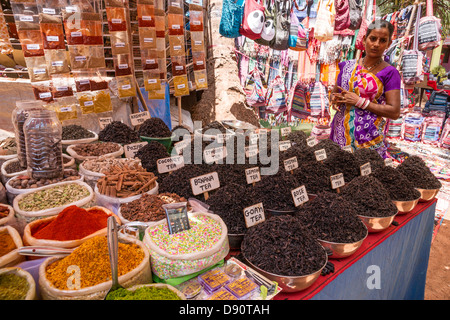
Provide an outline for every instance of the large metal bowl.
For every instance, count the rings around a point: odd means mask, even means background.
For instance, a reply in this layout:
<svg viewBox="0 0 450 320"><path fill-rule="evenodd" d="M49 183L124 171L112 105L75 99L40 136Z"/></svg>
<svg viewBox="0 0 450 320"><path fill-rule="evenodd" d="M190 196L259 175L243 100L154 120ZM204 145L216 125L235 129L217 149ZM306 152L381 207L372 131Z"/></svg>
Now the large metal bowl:
<svg viewBox="0 0 450 320"><path fill-rule="evenodd" d="M400 201L392 200L395 205L397 206L399 216L400 215L405 214L413 210L419 202L420 198L418 198L414 200Z"/></svg>
<svg viewBox="0 0 450 320"><path fill-rule="evenodd" d="M363 242L366 238L368 234L368 230L366 226L366 233L364 237L360 240L352 243L339 243L333 242L317 239L320 244L321 244L328 253L328 258L333 259L345 258L355 253L361 246Z"/></svg>
<svg viewBox="0 0 450 320"><path fill-rule="evenodd" d="M295 210L279 210L269 209L265 209L267 219L271 217L272 216L290 215L292 215L297 211Z"/></svg>
<svg viewBox="0 0 450 320"><path fill-rule="evenodd" d="M369 233L373 233L380 232L388 228L392 223L397 213L394 214L394 215L386 217L371 217L359 215L357 216L360 218L367 228Z"/></svg>
<svg viewBox="0 0 450 320"><path fill-rule="evenodd" d="M272 281L277 282L278 286L282 288L283 291L288 293L301 291L306 289L312 285L318 278L320 276L321 272L328 262L328 258L326 253L324 249L325 262L323 266L318 270L310 274L302 276L284 276L271 273L263 270L254 265L250 262L244 257L245 263L249 265L253 269L265 277Z"/></svg>
<svg viewBox="0 0 450 320"><path fill-rule="evenodd" d="M424 189L416 188L421 194L421 196L419 202L426 202L434 199L438 193L440 189Z"/></svg>

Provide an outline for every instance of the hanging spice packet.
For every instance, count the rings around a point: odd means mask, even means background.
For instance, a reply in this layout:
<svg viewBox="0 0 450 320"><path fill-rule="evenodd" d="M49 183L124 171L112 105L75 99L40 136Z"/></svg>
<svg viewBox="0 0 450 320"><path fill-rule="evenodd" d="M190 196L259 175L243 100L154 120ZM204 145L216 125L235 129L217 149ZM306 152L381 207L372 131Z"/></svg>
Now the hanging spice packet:
<svg viewBox="0 0 450 320"><path fill-rule="evenodd" d="M91 91L91 83L90 79L92 74L90 71L76 71L72 72L75 83L76 91L78 92Z"/></svg>
<svg viewBox="0 0 450 320"><path fill-rule="evenodd" d="M65 43L64 30L62 22L60 17L44 14L39 14L40 27L42 34L44 49L50 49L55 50L59 49L61 50L65 50Z"/></svg>
<svg viewBox="0 0 450 320"><path fill-rule="evenodd" d="M61 74L70 72L69 64L69 60L67 55L67 51L64 49L60 49L56 50L45 50L45 58L47 62L47 67L50 75L55 74Z"/></svg>
<svg viewBox="0 0 450 320"><path fill-rule="evenodd" d="M71 67L73 70L86 69L88 66L89 47L84 45L77 45L75 46L68 46L68 50L70 59L70 63Z"/></svg>
<svg viewBox="0 0 450 320"><path fill-rule="evenodd" d="M96 113L100 113L112 111L112 103L110 95L110 92L107 90L101 90L99 91L95 91L94 102L94 112Z"/></svg>
<svg viewBox="0 0 450 320"><path fill-rule="evenodd" d="M154 49L142 49L141 52L141 59L142 69L145 70L150 70L157 69L159 68L158 61L158 51Z"/></svg>
<svg viewBox="0 0 450 320"><path fill-rule="evenodd" d="M191 46L192 52L203 52L205 51L204 42L204 32L191 32Z"/></svg>
<svg viewBox="0 0 450 320"><path fill-rule="evenodd" d="M160 90L161 88L161 83L160 74L159 72L151 71L144 71L143 74L144 82L144 86L146 91L156 90Z"/></svg>
<svg viewBox="0 0 450 320"><path fill-rule="evenodd" d="M45 102L49 102L53 101L53 98L51 90L51 82L49 81L40 81L42 82L37 82L31 83L32 89L36 100L41 100Z"/></svg>
<svg viewBox="0 0 450 320"><path fill-rule="evenodd" d="M72 80L69 72L66 74L52 75L52 94L54 99L59 98L71 96L74 96L72 84Z"/></svg>
<svg viewBox="0 0 450 320"><path fill-rule="evenodd" d="M193 67L194 71L206 69L206 56L205 52L194 52L192 53L193 63Z"/></svg>
<svg viewBox="0 0 450 320"><path fill-rule="evenodd" d="M148 99L151 100L164 100L165 98L166 88L165 90L165 85L162 85L161 83L161 88L158 90L148 90Z"/></svg>
<svg viewBox="0 0 450 320"><path fill-rule="evenodd" d="M77 13L70 13L72 12L64 14L63 18L64 22L64 27L67 43L69 45L82 45L83 43L83 27L81 23L80 19L77 19Z"/></svg>
<svg viewBox="0 0 450 320"><path fill-rule="evenodd" d="M183 36L169 36L170 54L170 56L184 56L186 55L185 48L185 37Z"/></svg>
<svg viewBox="0 0 450 320"><path fill-rule="evenodd" d="M118 31L116 32L111 32L110 36L111 46L111 50L113 55L124 54L126 54L130 52L130 42L128 36L128 32L124 31Z"/></svg>
<svg viewBox="0 0 450 320"><path fill-rule="evenodd" d="M154 5L148 4L137 4L137 10L138 24L139 28L144 27L155 27L155 10Z"/></svg>
<svg viewBox="0 0 450 320"><path fill-rule="evenodd" d="M197 71L194 71L194 76L195 80L196 90L204 90L208 88L207 75L207 74L206 70L201 70Z"/></svg>
<svg viewBox="0 0 450 320"><path fill-rule="evenodd" d="M126 76L116 76L117 85L118 93L119 98L123 98L132 97L136 96L136 90L134 78L131 74Z"/></svg>
<svg viewBox="0 0 450 320"><path fill-rule="evenodd" d="M113 56L113 58L114 64L116 77L119 76L131 75L132 74L131 63L131 59L130 54L121 54Z"/></svg>
<svg viewBox="0 0 450 320"><path fill-rule="evenodd" d="M165 16L156 16L156 14L154 18L155 22L156 36L159 38L165 38L165 33L166 29L165 24Z"/></svg>
<svg viewBox="0 0 450 320"><path fill-rule="evenodd" d="M201 11L191 11L189 12L190 24L190 31L193 32L199 32L204 31L203 16L203 12Z"/></svg>
<svg viewBox="0 0 450 320"><path fill-rule="evenodd" d="M168 0L168 10L169 14L180 14L182 15L184 13L183 2L184 4L183 0Z"/></svg>
<svg viewBox="0 0 450 320"><path fill-rule="evenodd" d="M25 62L28 70L29 76L31 82L35 82L48 80L50 79L47 68L47 64L46 60L44 56L38 56L36 57L25 57Z"/></svg>
<svg viewBox="0 0 450 320"><path fill-rule="evenodd" d="M173 14L169 13L167 16L168 22L169 35L184 35L184 16L181 14Z"/></svg>
<svg viewBox="0 0 450 320"><path fill-rule="evenodd" d="M87 114L94 113L95 109L94 103L95 93L93 92L85 92L77 94L78 100L82 114Z"/></svg>
<svg viewBox="0 0 450 320"><path fill-rule="evenodd" d="M187 75L186 66L186 57L184 56L173 56L171 57L172 67L172 72L173 76L178 76Z"/></svg>
<svg viewBox="0 0 450 320"><path fill-rule="evenodd" d="M115 7L106 7L106 11L109 30L110 32L117 31L127 31L127 27L126 10L125 8Z"/></svg>
<svg viewBox="0 0 450 320"><path fill-rule="evenodd" d="M84 45L103 45L103 40L102 19L100 13L89 13L83 12L81 15L81 21L83 40Z"/></svg>
<svg viewBox="0 0 450 320"><path fill-rule="evenodd" d="M173 77L174 87L174 96L178 97L183 96L189 95L190 94L189 90L189 86L188 79L186 75L182 75L184 76L175 76Z"/></svg>
<svg viewBox="0 0 450 320"><path fill-rule="evenodd" d="M18 34L22 49L24 57L29 57L44 56L44 49L42 37L42 34L40 30L39 25L34 25L36 29L22 29L18 31Z"/></svg>
<svg viewBox="0 0 450 320"><path fill-rule="evenodd" d="M140 28L139 29L139 36L140 46L143 50L145 48L156 49L157 45L156 40L156 28L144 27Z"/></svg>

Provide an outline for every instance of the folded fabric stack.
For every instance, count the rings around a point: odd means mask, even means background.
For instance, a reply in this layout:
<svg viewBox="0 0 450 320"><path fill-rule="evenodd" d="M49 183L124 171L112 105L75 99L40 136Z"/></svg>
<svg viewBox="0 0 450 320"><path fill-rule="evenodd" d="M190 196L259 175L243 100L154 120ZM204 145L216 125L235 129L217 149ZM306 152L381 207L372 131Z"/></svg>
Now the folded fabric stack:
<svg viewBox="0 0 450 320"><path fill-rule="evenodd" d="M389 138L400 138L401 136L401 131L403 122L403 118L401 116L399 119L395 120L390 120L388 129L387 134L386 136Z"/></svg>
<svg viewBox="0 0 450 320"><path fill-rule="evenodd" d="M422 136L422 128L423 120L424 118L418 113L410 113L406 115L402 128L402 138L407 141L420 141Z"/></svg>

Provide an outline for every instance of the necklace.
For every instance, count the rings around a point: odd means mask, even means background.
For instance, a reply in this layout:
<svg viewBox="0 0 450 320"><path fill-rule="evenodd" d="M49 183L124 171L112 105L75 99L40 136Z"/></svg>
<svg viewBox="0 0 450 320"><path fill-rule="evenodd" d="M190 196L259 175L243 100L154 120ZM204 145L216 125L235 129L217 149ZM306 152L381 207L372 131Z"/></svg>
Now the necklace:
<svg viewBox="0 0 450 320"><path fill-rule="evenodd" d="M367 66L366 68L365 61L365 57L363 60L363 65L369 72L377 67L383 60L381 59L373 65L372 66L368 68Z"/></svg>

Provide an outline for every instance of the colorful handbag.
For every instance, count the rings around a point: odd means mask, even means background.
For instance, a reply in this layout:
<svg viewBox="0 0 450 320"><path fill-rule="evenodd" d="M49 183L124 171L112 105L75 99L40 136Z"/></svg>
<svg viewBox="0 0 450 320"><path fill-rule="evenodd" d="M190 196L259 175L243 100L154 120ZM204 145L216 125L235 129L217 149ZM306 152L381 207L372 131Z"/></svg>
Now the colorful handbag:
<svg viewBox="0 0 450 320"><path fill-rule="evenodd" d="M256 43L263 45L268 46L271 44L275 37L275 18L276 20L275 11L274 0L266 0L265 5L265 21L262 32L261 31L261 36L260 38L255 40Z"/></svg>
<svg viewBox="0 0 450 320"><path fill-rule="evenodd" d="M222 7L222 14L219 27L219 33L223 36L227 38L236 38L240 36L240 32L239 32L244 12L244 6L245 0L224 0Z"/></svg>
<svg viewBox="0 0 450 320"><path fill-rule="evenodd" d="M265 15L264 13L265 9L263 5L259 1L255 0L246 0L245 3L243 18L240 30L240 34L250 39L255 40L261 37L261 33L262 33L265 21Z"/></svg>
<svg viewBox="0 0 450 320"><path fill-rule="evenodd" d="M275 36L274 40L270 46L273 50L287 50L289 47L290 23L291 4L290 0L276 0L275 3L276 10L275 27Z"/></svg>
<svg viewBox="0 0 450 320"><path fill-rule="evenodd" d="M266 113L270 113L277 114L287 111L288 107L287 106L286 89L285 84L283 78L278 75L269 85L266 96Z"/></svg>

